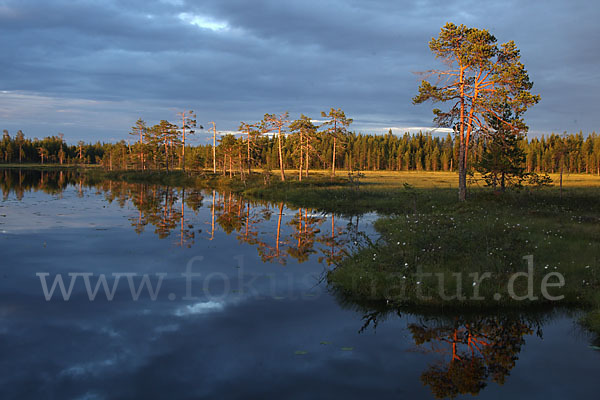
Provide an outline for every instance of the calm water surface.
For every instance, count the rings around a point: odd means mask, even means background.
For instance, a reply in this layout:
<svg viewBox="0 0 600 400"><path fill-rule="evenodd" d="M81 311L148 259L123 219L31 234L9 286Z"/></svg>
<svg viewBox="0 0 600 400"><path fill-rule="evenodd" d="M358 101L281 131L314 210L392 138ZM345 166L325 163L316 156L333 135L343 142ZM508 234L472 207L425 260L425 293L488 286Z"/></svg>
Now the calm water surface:
<svg viewBox="0 0 600 400"><path fill-rule="evenodd" d="M377 215L345 217L277 204L258 203L215 191L197 191L107 181L92 183L68 173L0 171L3 200L0 204L0 399L258 398L423 398L448 397L576 399L594 398L599 391L600 353L591 347L591 338L576 325L577 313L558 310L517 315L427 315L351 302L328 290L325 273L367 235L375 237L371 224ZM56 278L63 280L64 294Z"/></svg>

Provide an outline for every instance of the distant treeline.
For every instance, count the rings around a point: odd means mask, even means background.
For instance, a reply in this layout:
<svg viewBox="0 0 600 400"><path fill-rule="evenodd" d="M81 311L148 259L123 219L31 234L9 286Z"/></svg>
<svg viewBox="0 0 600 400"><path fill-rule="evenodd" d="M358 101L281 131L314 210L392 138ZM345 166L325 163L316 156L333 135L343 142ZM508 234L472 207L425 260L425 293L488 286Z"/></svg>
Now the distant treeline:
<svg viewBox="0 0 600 400"><path fill-rule="evenodd" d="M79 143L75 145L66 144L61 135L37 139L28 138L20 131L11 136L5 129L0 146L0 163L50 163L66 165L81 165L98 164L110 169L162 169L167 164L181 169L183 161L187 169L213 169L213 144L193 146L185 145L185 156L182 160L181 143L172 142L165 148L158 142L128 144L125 140L115 143ZM421 133L397 136L390 133L383 135L361 134L350 132L337 135L336 167L351 170L387 170L446 171L457 170L458 144L449 134L444 138ZM585 135L581 132L576 134L561 135L553 134L539 138L520 139L518 145L526 152L526 172L552 173L558 172L562 162L566 172L600 174L600 135L593 133ZM215 149L217 170L221 172L244 170L247 166L249 151L252 168L279 169L278 140L277 135L257 135L251 138L251 148L247 150L247 137L243 132L240 136L220 135ZM310 169L331 169L334 136L320 135L316 132L309 146L305 146L303 165L308 161ZM299 141L295 133L281 136L284 167L297 169L300 164ZM486 142L482 137L472 142L469 151L470 165L475 165L484 153ZM566 142L569 152L564 152Z"/></svg>

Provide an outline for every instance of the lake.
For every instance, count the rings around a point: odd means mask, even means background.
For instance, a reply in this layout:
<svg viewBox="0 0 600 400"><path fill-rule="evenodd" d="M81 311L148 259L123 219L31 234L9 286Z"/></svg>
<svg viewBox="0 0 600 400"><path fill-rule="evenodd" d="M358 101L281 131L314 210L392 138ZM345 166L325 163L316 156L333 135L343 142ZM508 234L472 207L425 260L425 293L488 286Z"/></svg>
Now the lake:
<svg viewBox="0 0 600 400"><path fill-rule="evenodd" d="M586 399L600 390L600 351L594 348L591 337L578 325L579 311L561 309L479 314L390 309L367 302L353 302L328 287L326 272L368 237L375 241L374 214L343 216L290 207L283 203L262 203L215 190L197 190L108 181L92 181L70 171L32 171L0 170L3 200L0 204L0 395L1 399L250 398L415 398L478 397L483 399L530 398L558 399L571 398Z"/></svg>

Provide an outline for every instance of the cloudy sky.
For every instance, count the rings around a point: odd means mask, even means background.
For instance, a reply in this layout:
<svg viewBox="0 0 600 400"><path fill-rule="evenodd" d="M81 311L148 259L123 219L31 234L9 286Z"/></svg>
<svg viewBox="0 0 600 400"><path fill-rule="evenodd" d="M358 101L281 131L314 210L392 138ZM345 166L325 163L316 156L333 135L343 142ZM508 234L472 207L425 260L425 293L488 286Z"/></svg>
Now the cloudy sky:
<svg viewBox="0 0 600 400"><path fill-rule="evenodd" d="M27 136L40 137L63 132L67 141L123 139L139 116L152 124L161 119L175 120L176 113L188 108L197 112L199 124L214 120L219 130L235 130L241 121L259 121L264 113L290 112L293 119L303 114L317 118L321 110L340 107L355 120L352 129L377 134L391 128L397 133L431 126L431 104L412 106L411 99L418 87L419 77L413 73L436 66L427 43L447 21L490 30L502 42L514 39L542 101L526 115L532 133L599 130L597 112L600 101L600 27L600 3L593 1L470 1L424 0L411 2L396 0L121 0L0 0L0 129L23 130Z"/></svg>

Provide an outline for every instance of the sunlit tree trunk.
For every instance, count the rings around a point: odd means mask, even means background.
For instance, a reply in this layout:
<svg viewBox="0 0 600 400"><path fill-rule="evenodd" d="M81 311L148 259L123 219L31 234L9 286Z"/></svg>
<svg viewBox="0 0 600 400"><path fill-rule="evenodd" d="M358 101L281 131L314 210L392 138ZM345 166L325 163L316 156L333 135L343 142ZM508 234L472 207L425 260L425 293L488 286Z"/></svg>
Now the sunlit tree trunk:
<svg viewBox="0 0 600 400"><path fill-rule="evenodd" d="M216 173L216 126L215 122L210 122L211 125L212 123L213 131L213 144L212 148L213 162L213 173L217 174Z"/></svg>
<svg viewBox="0 0 600 400"><path fill-rule="evenodd" d="M166 171L168 174L169 170L169 157L168 144L168 140L166 140L164 141L165 159Z"/></svg>
<svg viewBox="0 0 600 400"><path fill-rule="evenodd" d="M241 179L243 180L244 178L244 172L242 160L241 151L241 147L238 147L238 159L240 174Z"/></svg>
<svg viewBox="0 0 600 400"><path fill-rule="evenodd" d="M300 132L300 142L299 140L300 146L300 151L299 170L299 181L302 181L303 160L303 134L301 129Z"/></svg>
<svg viewBox="0 0 600 400"><path fill-rule="evenodd" d="M182 134L182 151L181 156L180 167L184 172L185 170L185 148L186 144L185 143L186 137L186 133L185 126L186 128L185 121L185 117L183 117Z"/></svg>
<svg viewBox="0 0 600 400"><path fill-rule="evenodd" d="M309 153L310 155L309 148L309 138L307 135L306 141L307 145L306 158L306 171L305 176L308 177L309 175Z"/></svg>
<svg viewBox="0 0 600 400"><path fill-rule="evenodd" d="M460 99L460 103L459 146L459 191L458 195L460 201L466 201L466 167L465 163L466 151L466 146L464 134L464 123L465 119L464 116L465 112L464 71L464 67L461 65L459 75Z"/></svg>
<svg viewBox="0 0 600 400"><path fill-rule="evenodd" d="M247 146L247 165L248 175L251 175L251 171L250 152L250 132L248 129Z"/></svg>
<svg viewBox="0 0 600 400"><path fill-rule="evenodd" d="M281 125L279 125L278 130L278 148L279 160L281 176L281 180L285 182L285 176L283 160L282 146L281 135Z"/></svg>
<svg viewBox="0 0 600 400"><path fill-rule="evenodd" d="M335 171L336 151L336 145L337 125L337 121L334 121L334 128L333 147L332 167L332 177L335 177Z"/></svg>
<svg viewBox="0 0 600 400"><path fill-rule="evenodd" d="M143 149L143 130L140 126L139 130L139 134L140 154L140 158L141 162L142 170L145 170L144 152Z"/></svg>

